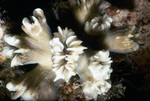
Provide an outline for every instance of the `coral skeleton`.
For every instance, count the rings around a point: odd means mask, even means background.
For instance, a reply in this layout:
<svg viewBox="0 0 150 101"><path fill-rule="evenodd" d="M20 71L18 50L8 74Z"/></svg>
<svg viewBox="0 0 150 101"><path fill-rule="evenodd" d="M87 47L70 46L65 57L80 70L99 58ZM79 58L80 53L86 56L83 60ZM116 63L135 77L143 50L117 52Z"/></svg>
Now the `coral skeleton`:
<svg viewBox="0 0 150 101"><path fill-rule="evenodd" d="M16 80L7 84L6 87L9 91L14 91L16 92L12 97L14 100L20 97L23 100L56 100L57 96L57 92L61 79L68 83L72 76L79 75L84 94L87 100L92 99L97 100L97 96L103 94L107 93L111 86L111 82L110 78L112 71L111 65L112 61L109 55L110 51L125 53L131 52L137 50L139 47L138 43L136 40L140 35L135 32L135 27L121 27L114 29L110 29L112 21L112 19L106 15L100 15L98 10L101 0L69 0L70 10L72 11L75 21L77 21L79 25L79 31L81 28L81 33L73 29L67 29L71 26L66 26L65 30L58 26L58 31L52 34L50 29L48 25L43 11L39 8L35 9L31 18L31 22L28 18L24 18L22 22L23 24L21 28L25 33L19 36L16 35L12 36L7 33L4 38L6 45L3 49L2 53L5 58L11 59L11 67L26 65L30 67L30 64L36 64L36 67L32 70L28 72ZM79 34L80 35L85 34L85 36L95 36L98 41L96 41L103 44L108 48L101 50L99 49L95 50L84 45L84 40L75 36Z"/></svg>

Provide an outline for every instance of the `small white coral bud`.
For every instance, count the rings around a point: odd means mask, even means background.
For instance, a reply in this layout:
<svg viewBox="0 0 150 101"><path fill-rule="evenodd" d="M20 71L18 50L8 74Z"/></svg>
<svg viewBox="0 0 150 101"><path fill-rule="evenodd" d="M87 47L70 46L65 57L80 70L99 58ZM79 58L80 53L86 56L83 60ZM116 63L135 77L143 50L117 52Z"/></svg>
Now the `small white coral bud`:
<svg viewBox="0 0 150 101"><path fill-rule="evenodd" d="M38 18L36 18L33 16L31 17L34 22L35 23L30 24L30 21L26 18L24 18L22 22L24 27L22 27L25 32L30 35L36 37L34 36L38 36L42 31L40 24L37 19Z"/></svg>
<svg viewBox="0 0 150 101"><path fill-rule="evenodd" d="M42 9L38 8L33 11L33 15L37 17L41 17L42 22L46 23L46 19Z"/></svg>
<svg viewBox="0 0 150 101"><path fill-rule="evenodd" d="M31 93L33 92L27 90L27 92L26 90L22 96L21 95L22 100L28 101L31 100L37 99L37 95L35 93Z"/></svg>
<svg viewBox="0 0 150 101"><path fill-rule="evenodd" d="M13 87L15 86L11 83L8 83L6 86L6 88L10 91L16 91L17 89Z"/></svg>
<svg viewBox="0 0 150 101"><path fill-rule="evenodd" d="M6 34L4 37L4 41L10 45L13 46L18 47L20 43L20 40L16 38L18 37L14 36L13 37L9 35Z"/></svg>
<svg viewBox="0 0 150 101"><path fill-rule="evenodd" d="M22 65L23 65L23 64L18 56L19 55L15 55L11 62L11 67Z"/></svg>
<svg viewBox="0 0 150 101"><path fill-rule="evenodd" d="M107 15L102 16L104 17L98 16L99 17L95 17L90 21L86 21L85 26L85 30L88 34L93 35L97 35L101 33L101 32L105 32L106 31L110 28L112 21L113 20L109 17L107 17Z"/></svg>
<svg viewBox="0 0 150 101"><path fill-rule="evenodd" d="M64 79L67 83L71 77L72 76L76 74L75 71L75 67L76 69L78 59L80 54L82 54L84 49L86 49L86 47L81 46L82 41L78 40L77 37L76 37L74 32L70 29L66 28L63 30L59 27L58 28L58 32L54 33L54 38L49 42L52 48L51 51L53 54L52 60L53 62L53 71L55 71L56 75L56 77L54 81L58 80L59 79Z"/></svg>
<svg viewBox="0 0 150 101"><path fill-rule="evenodd" d="M13 101L14 100L18 98L25 92L26 88L27 87L22 84L22 83L18 85L14 85L14 84L10 82L10 83L7 84L6 87L9 91L17 91L17 93L16 94L12 96ZM18 92L18 90L19 90L19 91Z"/></svg>
<svg viewBox="0 0 150 101"><path fill-rule="evenodd" d="M55 38L49 42L50 44L53 48L51 51L54 55L56 52L56 54L62 52L64 48L64 45L60 42L59 38Z"/></svg>
<svg viewBox="0 0 150 101"><path fill-rule="evenodd" d="M87 98L88 99L92 99L92 98L96 101L97 99L98 93L97 95L97 90L94 88L96 87L94 87L90 84L86 83L88 84L83 84L83 91Z"/></svg>
<svg viewBox="0 0 150 101"><path fill-rule="evenodd" d="M2 55L6 58L13 58L15 49L10 47L4 47L2 53Z"/></svg>
<svg viewBox="0 0 150 101"><path fill-rule="evenodd" d="M21 54L26 53L30 51L30 49L17 49L19 50L15 50L14 53L23 53Z"/></svg>
<svg viewBox="0 0 150 101"><path fill-rule="evenodd" d="M11 97L13 98L11 99L15 99L14 100L21 96L24 92L26 90L26 86L23 86L23 83L19 84L20 85L15 85L11 82L7 84L6 87L9 91L17 91L17 93ZM21 91L18 91L19 90Z"/></svg>

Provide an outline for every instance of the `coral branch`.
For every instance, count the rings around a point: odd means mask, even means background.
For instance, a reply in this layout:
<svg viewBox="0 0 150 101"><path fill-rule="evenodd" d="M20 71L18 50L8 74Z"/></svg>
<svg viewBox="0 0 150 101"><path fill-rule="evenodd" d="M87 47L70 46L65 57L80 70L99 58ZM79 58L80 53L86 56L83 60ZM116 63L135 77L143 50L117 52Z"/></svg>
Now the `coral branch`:
<svg viewBox="0 0 150 101"><path fill-rule="evenodd" d="M37 67L33 70L29 72L17 80L13 82L7 83L7 87L9 91L17 91L13 97L11 98L16 100L19 96L20 97L24 100L54 100L56 97L56 90L57 90L56 86L54 82L55 74L52 70L52 60L51 62L52 55L50 51L51 49L51 45L50 47L49 42L51 39L51 33L46 21L44 14L42 10L38 8L34 10L33 15L35 16L32 16L33 23L29 23L31 22L26 18L24 18L22 22L23 24L22 28L26 34L21 37L15 36L5 35L4 40L4 41L9 45L4 48L3 52L3 56L7 58L12 58L11 65L11 67L22 65L29 64L37 63Z"/></svg>
<svg viewBox="0 0 150 101"><path fill-rule="evenodd" d="M101 0L70 0L70 3L71 7L73 10L75 17L79 23L84 25L85 22L90 18L92 18L98 14L98 8L101 2L99 1Z"/></svg>
<svg viewBox="0 0 150 101"><path fill-rule="evenodd" d="M57 93L56 95L58 83L56 82L54 83L53 81L55 77L54 71L53 73L51 70L47 69L42 69L45 67L36 67L35 69L29 72L15 81L13 82L8 83L7 86L6 86L9 91L16 91L16 92L12 97L12 99L16 99L20 97L21 97L22 100L28 100L26 101L31 100L55 100L57 95Z"/></svg>
<svg viewBox="0 0 150 101"><path fill-rule="evenodd" d="M45 39L51 38L52 35L51 35L49 26L47 24L46 19L42 10L38 8L34 10L33 13L34 17L33 15L31 18L33 21L33 23L29 23L31 22L26 18L24 18L22 22L23 24L22 28L24 32L30 36L30 37L34 38L35 36L38 37L37 40L43 40L44 42L45 38L47 38Z"/></svg>
<svg viewBox="0 0 150 101"><path fill-rule="evenodd" d="M22 28L26 33L25 37L21 37L15 36L5 35L4 40L9 46L8 45L5 49L4 47L3 55L8 58L13 58L11 64L12 67L25 64L39 63L37 64L42 65L46 66L46 64L48 68L50 68L52 63L51 62L51 51L50 53L51 48L49 44L48 44L51 38L51 33L49 28L46 22L46 20L44 14L42 10L38 8L39 9L34 10L33 14L35 15L31 17L33 18L31 19L35 22L34 23L30 23L28 19L26 18L23 19L23 24ZM13 57L14 55L14 59ZM46 61L45 59L46 57ZM37 17L34 17L35 16ZM21 40L23 41L20 41Z"/></svg>

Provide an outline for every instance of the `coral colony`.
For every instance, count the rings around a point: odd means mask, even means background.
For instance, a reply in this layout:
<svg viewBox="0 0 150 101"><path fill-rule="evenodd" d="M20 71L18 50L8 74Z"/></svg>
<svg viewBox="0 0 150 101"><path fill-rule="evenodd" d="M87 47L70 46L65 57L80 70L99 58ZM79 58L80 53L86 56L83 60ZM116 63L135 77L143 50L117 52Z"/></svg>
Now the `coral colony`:
<svg viewBox="0 0 150 101"><path fill-rule="evenodd" d="M83 45L84 41L78 38L75 31L67 28L63 29L58 25L58 31L52 34L50 29L48 25L43 11L39 8L35 9L31 18L33 22L32 24L27 18L24 18L22 22L23 24L21 28L25 32L23 35L13 36L7 33L4 38L6 45L3 49L2 55L6 58L11 59L11 67L29 64L37 64L36 68L30 71L15 81L7 84L6 86L9 91L16 91L16 93L12 96L12 100L21 97L22 100L55 100L57 97L57 92L59 85L58 81L61 79L69 83L70 77L77 75L80 77L83 92L87 100L92 99L97 100L97 96L105 93L111 88L111 84L110 77L112 70L111 65L112 61L109 55L109 51L124 53L131 52L137 50L139 46L134 39L137 38L138 34L135 34L135 27L122 27L114 29L110 29L112 21L112 19L106 15L99 15L98 9L100 4L100 0L73 0L68 2L76 20L81 27L85 34L86 35L101 37L103 36L103 40L97 42L102 43L108 48L100 50L93 50L87 46Z"/></svg>

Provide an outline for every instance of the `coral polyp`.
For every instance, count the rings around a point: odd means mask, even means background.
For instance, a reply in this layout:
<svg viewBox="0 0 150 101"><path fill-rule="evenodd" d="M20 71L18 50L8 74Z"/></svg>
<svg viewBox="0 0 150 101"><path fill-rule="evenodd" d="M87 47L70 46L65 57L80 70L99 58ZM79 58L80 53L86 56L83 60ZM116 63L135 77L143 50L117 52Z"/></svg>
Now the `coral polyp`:
<svg viewBox="0 0 150 101"><path fill-rule="evenodd" d="M111 87L111 86L110 82L106 81L110 79L110 75L112 71L111 67L110 66L110 65L112 62L111 58L109 58L109 51L100 51L96 52L93 56L88 57L84 54L80 59L78 69L77 67L77 72L80 77L83 88L83 92L84 92L87 98L94 98L96 101L98 94L105 94Z"/></svg>
<svg viewBox="0 0 150 101"><path fill-rule="evenodd" d="M71 77L72 76L76 75L75 69L77 65L77 62L79 58L79 55L82 54L84 49L86 49L86 47L81 46L82 41L77 39L77 37L76 37L74 32L72 30L68 30L68 28L65 28L65 30L62 30L59 26L58 29L58 33L54 33L54 37L50 42L51 47L52 47L51 51L53 55L52 59L53 63L53 70L56 74L56 78L55 81L61 78L65 80L67 83Z"/></svg>

